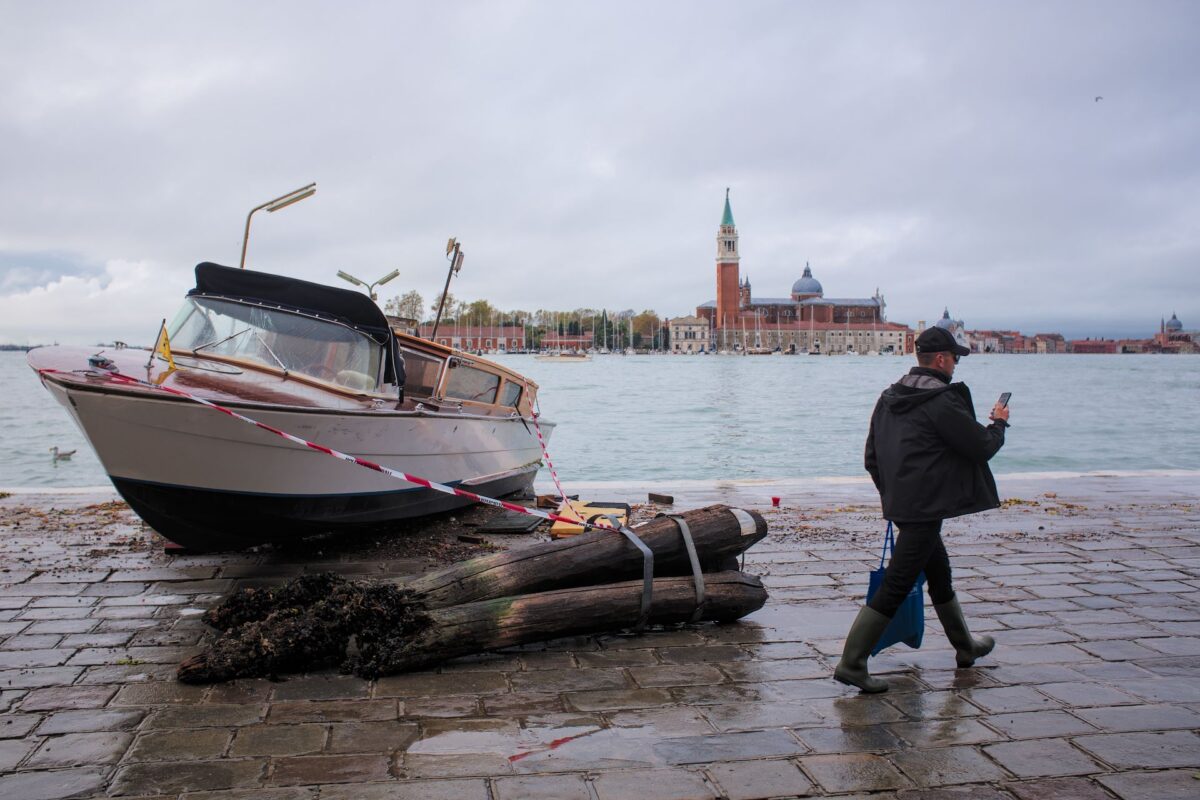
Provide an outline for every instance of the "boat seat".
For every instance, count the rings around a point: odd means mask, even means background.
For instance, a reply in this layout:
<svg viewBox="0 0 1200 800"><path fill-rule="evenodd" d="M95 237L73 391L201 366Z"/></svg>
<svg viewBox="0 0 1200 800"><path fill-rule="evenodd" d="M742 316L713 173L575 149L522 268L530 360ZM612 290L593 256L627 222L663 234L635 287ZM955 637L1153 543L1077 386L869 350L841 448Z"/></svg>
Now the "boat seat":
<svg viewBox="0 0 1200 800"><path fill-rule="evenodd" d="M363 391L373 391L376 387L376 380L369 375L356 371L347 369L337 373L335 380L337 384L353 389Z"/></svg>

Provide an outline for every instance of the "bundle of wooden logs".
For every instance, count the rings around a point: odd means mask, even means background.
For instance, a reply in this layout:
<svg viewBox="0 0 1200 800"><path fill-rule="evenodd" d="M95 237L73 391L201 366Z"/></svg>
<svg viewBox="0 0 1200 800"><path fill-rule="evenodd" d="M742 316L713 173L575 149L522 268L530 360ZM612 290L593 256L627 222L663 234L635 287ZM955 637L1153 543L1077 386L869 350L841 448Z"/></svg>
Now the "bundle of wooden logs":
<svg viewBox="0 0 1200 800"><path fill-rule="evenodd" d="M621 533L603 530L468 560L400 584L353 582L329 574L305 576L277 589L243 589L206 613L205 620L222 631L206 651L186 660L178 668L179 681L203 683L341 665L344 670L370 677L428 667L455 657L566 636L612 632L644 625L734 621L762 607L768 596L759 578L737 571L737 556L767 535L767 524L760 514L716 505L682 513L683 526L673 517L657 517L632 530L652 555L653 580L645 580L646 553ZM681 529L686 528L694 548L689 547Z"/></svg>

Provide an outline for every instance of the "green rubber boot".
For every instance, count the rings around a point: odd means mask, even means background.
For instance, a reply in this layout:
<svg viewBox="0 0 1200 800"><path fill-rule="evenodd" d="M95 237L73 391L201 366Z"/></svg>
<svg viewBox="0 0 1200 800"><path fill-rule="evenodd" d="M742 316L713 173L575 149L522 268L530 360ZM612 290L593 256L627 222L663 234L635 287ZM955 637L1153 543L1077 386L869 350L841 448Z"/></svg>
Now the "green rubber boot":
<svg viewBox="0 0 1200 800"><path fill-rule="evenodd" d="M933 606L948 638L956 651L956 661L959 668L971 667L977 659L986 655L993 650L995 643L992 637L984 635L977 639L971 635L957 597L943 604Z"/></svg>
<svg viewBox="0 0 1200 800"><path fill-rule="evenodd" d="M880 614L869 607L865 605L858 614L847 636L841 659L834 671L834 677L838 682L856 687L865 693L878 693L887 691L889 685L883 680L871 677L868 671L867 664L871 651L891 621L891 619Z"/></svg>

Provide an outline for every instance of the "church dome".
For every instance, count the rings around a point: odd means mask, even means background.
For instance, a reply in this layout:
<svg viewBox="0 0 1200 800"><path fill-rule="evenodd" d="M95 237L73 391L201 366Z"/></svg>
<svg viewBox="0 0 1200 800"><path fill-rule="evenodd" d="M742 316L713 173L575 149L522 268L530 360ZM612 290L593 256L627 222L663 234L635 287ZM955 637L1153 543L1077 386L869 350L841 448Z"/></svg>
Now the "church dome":
<svg viewBox="0 0 1200 800"><path fill-rule="evenodd" d="M946 308L942 318L938 320L935 324L938 327L949 330L954 326L955 321L952 320L948 312L948 308Z"/></svg>
<svg viewBox="0 0 1200 800"><path fill-rule="evenodd" d="M823 288L819 281L813 278L811 270L807 262L802 277L793 284L791 291L793 295L812 295L823 296Z"/></svg>
<svg viewBox="0 0 1200 800"><path fill-rule="evenodd" d="M1174 311L1171 318L1168 322L1167 320L1165 328L1169 331L1181 331L1183 326L1181 321L1177 317Z"/></svg>

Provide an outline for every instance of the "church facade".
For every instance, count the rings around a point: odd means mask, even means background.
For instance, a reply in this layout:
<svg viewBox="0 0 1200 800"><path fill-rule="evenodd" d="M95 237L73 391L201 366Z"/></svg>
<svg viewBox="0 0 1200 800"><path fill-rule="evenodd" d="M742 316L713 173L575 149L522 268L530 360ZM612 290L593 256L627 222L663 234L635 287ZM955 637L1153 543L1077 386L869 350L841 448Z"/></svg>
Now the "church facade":
<svg viewBox="0 0 1200 800"><path fill-rule="evenodd" d="M695 316L709 321L709 352L771 352L827 354L860 353L886 353L903 354L911 348L911 334L907 326L887 322L885 314L886 305L879 289L869 298L827 298L807 262L801 277L794 282L787 297L754 297L749 277L741 276L739 240L727 190L723 215L717 233L716 278L717 298L697 307Z"/></svg>

